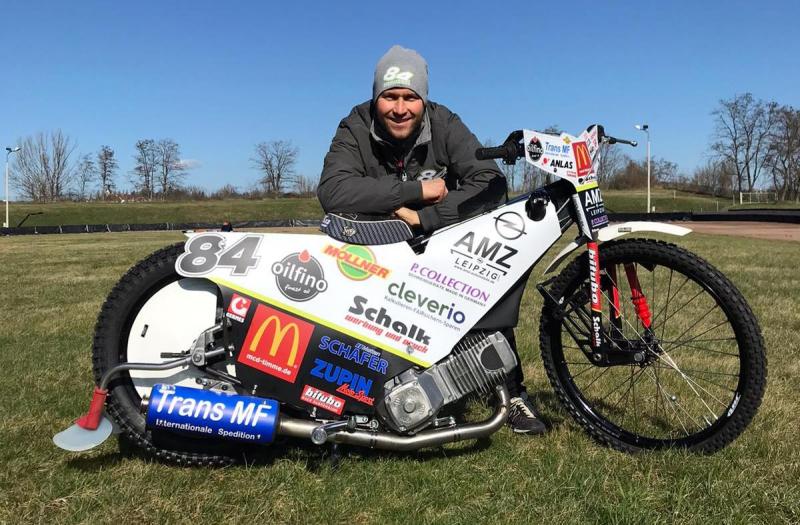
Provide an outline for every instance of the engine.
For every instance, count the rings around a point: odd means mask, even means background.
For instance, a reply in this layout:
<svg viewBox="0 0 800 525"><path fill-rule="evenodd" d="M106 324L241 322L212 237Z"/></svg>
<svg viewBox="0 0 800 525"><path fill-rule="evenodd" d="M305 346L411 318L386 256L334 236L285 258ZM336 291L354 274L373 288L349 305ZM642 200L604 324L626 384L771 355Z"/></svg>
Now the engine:
<svg viewBox="0 0 800 525"><path fill-rule="evenodd" d="M517 359L507 340L499 331L492 334L469 335L463 339L446 359L423 371L411 369L395 377L386 384L386 396L378 409L388 425L397 431L413 434L430 424L434 419L441 407L473 393L490 394L496 385L501 384L517 365Z"/></svg>

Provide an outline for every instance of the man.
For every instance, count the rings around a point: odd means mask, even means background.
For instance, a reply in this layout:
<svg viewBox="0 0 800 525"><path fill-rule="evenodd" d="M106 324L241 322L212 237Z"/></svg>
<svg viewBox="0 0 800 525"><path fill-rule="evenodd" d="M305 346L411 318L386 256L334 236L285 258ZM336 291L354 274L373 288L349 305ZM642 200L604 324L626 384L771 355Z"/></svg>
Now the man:
<svg viewBox="0 0 800 525"><path fill-rule="evenodd" d="M459 118L444 106L428 100L428 73L426 61L413 50L394 45L379 61L375 71L372 99L357 106L340 123L325 160L317 195L325 212L394 215L418 230L426 233L495 207L506 199L506 182L493 160L477 161L474 153L481 145ZM513 399L508 423L516 433L537 434L545 431L545 426L537 417L534 407L528 402L520 366L508 386ZM504 331L515 351L513 332L510 328Z"/></svg>

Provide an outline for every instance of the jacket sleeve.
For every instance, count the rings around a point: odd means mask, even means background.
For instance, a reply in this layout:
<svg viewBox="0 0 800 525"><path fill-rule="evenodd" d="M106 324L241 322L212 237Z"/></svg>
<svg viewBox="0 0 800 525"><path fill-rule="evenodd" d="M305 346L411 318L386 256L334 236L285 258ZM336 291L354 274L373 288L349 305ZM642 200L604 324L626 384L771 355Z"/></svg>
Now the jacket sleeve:
<svg viewBox="0 0 800 525"><path fill-rule="evenodd" d="M481 145L477 138L470 131L457 115L451 114L446 127L446 152L449 158L448 169L448 178L455 174L461 186L457 189L451 190L441 203L423 208L418 211L422 229L428 232L459 221L470 216L495 207L504 201L506 196L506 180L493 160L478 161L475 157L475 152Z"/></svg>
<svg viewBox="0 0 800 525"><path fill-rule="evenodd" d="M419 181L402 181L394 176L383 175L376 178L367 176L364 163L359 152L359 146L350 128L342 121L338 128L329 150L325 157L323 169L317 192L319 200L325 212L390 214L402 206L420 202L422 197L422 187Z"/></svg>

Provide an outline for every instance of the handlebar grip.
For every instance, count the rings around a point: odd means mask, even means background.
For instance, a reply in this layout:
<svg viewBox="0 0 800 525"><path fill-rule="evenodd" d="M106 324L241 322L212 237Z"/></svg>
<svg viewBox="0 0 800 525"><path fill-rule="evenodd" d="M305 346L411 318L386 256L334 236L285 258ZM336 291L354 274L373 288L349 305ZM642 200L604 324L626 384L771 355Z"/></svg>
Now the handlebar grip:
<svg viewBox="0 0 800 525"><path fill-rule="evenodd" d="M478 160L501 159L505 157L507 150L505 146L499 146L495 147L479 148L475 151L475 158Z"/></svg>
<svg viewBox="0 0 800 525"><path fill-rule="evenodd" d="M606 143L611 145L616 144L622 144L629 145L635 147L638 145L638 141L631 141L617 138L606 135L604 139Z"/></svg>

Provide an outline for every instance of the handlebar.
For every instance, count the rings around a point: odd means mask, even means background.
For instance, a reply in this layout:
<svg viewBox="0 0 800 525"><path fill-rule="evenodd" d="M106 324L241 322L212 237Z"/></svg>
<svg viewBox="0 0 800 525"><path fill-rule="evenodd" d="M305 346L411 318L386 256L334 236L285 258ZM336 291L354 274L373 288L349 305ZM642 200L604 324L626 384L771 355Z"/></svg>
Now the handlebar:
<svg viewBox="0 0 800 525"><path fill-rule="evenodd" d="M525 156L525 150L522 143L523 135L523 130L518 130L511 133L501 146L480 148L475 151L475 158L479 160L502 159L505 164L514 164L517 159ZM602 143L610 144L624 144L636 147L639 142L616 138L605 134L602 126L598 125L598 137Z"/></svg>
<svg viewBox="0 0 800 525"><path fill-rule="evenodd" d="M502 159L506 158L509 154L513 154L516 158L518 151L517 144L508 143L501 146L495 147L477 148L475 155L477 160Z"/></svg>
<svg viewBox="0 0 800 525"><path fill-rule="evenodd" d="M622 144L629 145L635 148L638 144L638 141L631 141L623 139L620 139L606 135L603 139L603 142L610 144Z"/></svg>
<svg viewBox="0 0 800 525"><path fill-rule="evenodd" d="M505 164L514 164L518 158L525 156L524 145L522 144L523 134L523 130L518 130L510 133L501 146L482 148L478 148L475 153L476 160L503 159Z"/></svg>

